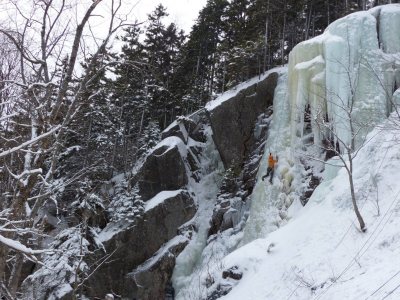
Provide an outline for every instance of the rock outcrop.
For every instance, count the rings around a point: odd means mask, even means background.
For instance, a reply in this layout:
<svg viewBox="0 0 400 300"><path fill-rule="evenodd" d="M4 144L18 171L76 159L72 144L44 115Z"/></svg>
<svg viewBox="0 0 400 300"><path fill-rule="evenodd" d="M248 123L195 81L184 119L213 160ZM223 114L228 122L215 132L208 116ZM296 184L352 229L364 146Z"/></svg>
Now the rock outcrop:
<svg viewBox="0 0 400 300"><path fill-rule="evenodd" d="M185 165L185 159L187 154L186 147L181 139L175 136L171 136L163 140L147 157L138 175L138 181L140 194L143 200L148 200L160 192L166 190L175 190L184 187L188 182L188 178Z"/></svg>
<svg viewBox="0 0 400 300"><path fill-rule="evenodd" d="M133 272L129 275L134 283L138 286L138 290L137 295L138 299L145 300L164 299L166 288L169 284L170 276L172 273L175 266L176 256L178 256L188 244L189 240L181 236L172 240L167 246L162 249L153 257L140 266Z"/></svg>
<svg viewBox="0 0 400 300"><path fill-rule="evenodd" d="M146 205L142 216L129 225L123 223L111 224L99 235L99 242L103 244L106 254L112 254L108 260L113 263L104 263L89 279L87 284L90 288L86 294L92 297L102 298L108 292L112 291L122 296L123 299L134 299L139 293L152 295L165 287L158 285L158 289L149 291L149 287L138 287L134 277L128 275L155 255L162 246L178 235L179 227L192 219L197 211L194 201L186 191L179 190L172 192L164 192L151 199ZM158 284L164 284L167 279L164 274L165 268L173 269L174 260L169 260L168 255L157 261L149 270L154 278L158 278ZM186 242L174 244L170 253L178 254L183 249ZM92 258L94 262L106 256L104 252ZM140 280L145 280L146 275L141 274ZM138 299L161 299L159 298L143 298ZM143 292L143 288L147 291Z"/></svg>
<svg viewBox="0 0 400 300"><path fill-rule="evenodd" d="M239 174L235 174L234 170L231 169L229 173L225 175L225 179L216 203L211 221L211 226L208 232L209 236L222 232L231 228L237 228L243 225L243 218L250 205L250 198L255 184L258 167L264 151L264 147L267 134L272 113L272 107L270 107L265 114L261 115L255 125L258 134L254 135L252 144L250 146L250 153L244 158L244 165Z"/></svg>
<svg viewBox="0 0 400 300"><path fill-rule="evenodd" d="M271 73L266 78L243 89L238 88L238 93L211 110L202 109L188 117L181 117L162 133L163 140L147 155L138 171L129 181L129 186L138 186L137 200L138 206L132 216L111 221L105 216L98 220L95 216L89 218L93 231L90 235L90 255L85 256L84 261L94 272L86 279L82 294L92 299L103 299L105 295L111 292L120 295L122 299L164 299L166 288L169 287L177 256L181 253L190 241L192 231L196 229L194 223L190 222L196 215L197 209L191 184L196 185L204 176L222 169L220 156L225 166L241 167L252 155L259 139L255 135L257 118L264 114L272 101L278 73ZM240 223L249 203L245 201L251 192L257 164L246 165L239 181L233 184L233 188L221 192L214 213L210 235L235 227ZM55 295L55 291L41 286L40 279L26 284L27 300L34 294L36 299L44 299L51 295ZM63 295L66 300L72 296L72 280L63 276L67 279L56 284L56 289L63 289L63 285L70 287L71 291ZM263 129L258 136L264 136L267 125L261 122ZM220 155L219 156L212 142L211 137ZM35 294L39 287L41 295ZM113 187L103 189L106 192ZM249 159L253 162L258 160Z"/></svg>
<svg viewBox="0 0 400 300"><path fill-rule="evenodd" d="M264 112L273 102L274 93L279 74L274 72L269 74L266 78L243 89L239 90L237 94L227 100L222 102L217 105L210 105L206 107L208 111L210 121L213 132L213 138L220 154L225 167L241 167L246 157L249 153L249 149L254 142L253 133L254 127L258 116Z"/></svg>
<svg viewBox="0 0 400 300"><path fill-rule="evenodd" d="M201 119L196 122L196 118L184 117L180 117L167 128L162 132L162 138L164 139L173 136L180 137L183 141L187 142L189 137L194 140L200 142L206 142L206 137L203 131L203 123Z"/></svg>

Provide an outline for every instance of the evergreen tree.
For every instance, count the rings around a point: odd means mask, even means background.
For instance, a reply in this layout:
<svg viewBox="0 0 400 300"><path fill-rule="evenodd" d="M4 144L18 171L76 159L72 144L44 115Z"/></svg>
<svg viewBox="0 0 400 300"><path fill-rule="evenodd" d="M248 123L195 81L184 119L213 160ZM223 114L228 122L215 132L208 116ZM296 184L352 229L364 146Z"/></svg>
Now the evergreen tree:
<svg viewBox="0 0 400 300"><path fill-rule="evenodd" d="M225 11L229 3L227 0L208 0L206 6L201 10L197 19L192 28L188 41L182 49L182 51L176 77L178 79L174 83L174 88L178 91L177 95L183 100L183 113L189 113L197 109L202 106L211 99L214 94L222 91L224 84L224 66L226 59L219 50L219 46L224 36L224 17Z"/></svg>
<svg viewBox="0 0 400 300"><path fill-rule="evenodd" d="M137 154L138 150L137 139L141 136L143 127L149 121L151 109L149 93L146 84L149 75L144 71L145 67L145 50L140 38L143 30L138 26L133 26L125 29L125 34L122 38L123 43L122 52L119 57L120 62L114 71L117 78L112 83L112 96L115 112L114 122L116 129L113 139L113 165L116 165L118 170L128 170L131 165L137 160Z"/></svg>
<svg viewBox="0 0 400 300"><path fill-rule="evenodd" d="M160 3L156 8L154 12L150 14L148 19L149 23L148 27L146 28L145 39L143 44L144 54L143 58L148 72L148 75L145 80L149 97L151 101L150 105L152 114L152 119L157 119L161 128L164 128L175 119L177 113L180 113L180 107L177 99L170 88L178 61L178 55L181 46L184 42L185 37L182 31L178 31L176 26L173 22L167 26L164 25L163 20L168 15L165 8Z"/></svg>

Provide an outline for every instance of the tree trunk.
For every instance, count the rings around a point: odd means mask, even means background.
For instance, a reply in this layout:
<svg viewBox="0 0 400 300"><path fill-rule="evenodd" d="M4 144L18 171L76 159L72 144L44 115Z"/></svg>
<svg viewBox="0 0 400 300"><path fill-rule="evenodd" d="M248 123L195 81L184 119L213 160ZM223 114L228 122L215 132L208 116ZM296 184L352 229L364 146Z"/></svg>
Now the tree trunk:
<svg viewBox="0 0 400 300"><path fill-rule="evenodd" d="M350 174L349 173L349 178L351 194L352 199L353 207L359 223L360 224L360 228L362 232L365 232L366 230L364 221L359 211L358 206L356 202L354 187L352 175Z"/></svg>
<svg viewBox="0 0 400 300"><path fill-rule="evenodd" d="M347 169L348 172L350 187L352 202L354 210L360 226L361 231L364 232L366 231L365 224L365 223L359 211L358 206L356 200L352 171L352 159L351 154L349 151L348 154L350 167L348 171Z"/></svg>
<svg viewBox="0 0 400 300"><path fill-rule="evenodd" d="M8 287L10 294L14 297L16 296L21 278L21 274L24 261L24 257L21 253L17 253L16 256L15 262L10 276Z"/></svg>
<svg viewBox="0 0 400 300"><path fill-rule="evenodd" d="M281 49L281 64L283 65L285 62L284 48L285 44L285 40L286 24L286 11L284 14L283 28L282 31Z"/></svg>

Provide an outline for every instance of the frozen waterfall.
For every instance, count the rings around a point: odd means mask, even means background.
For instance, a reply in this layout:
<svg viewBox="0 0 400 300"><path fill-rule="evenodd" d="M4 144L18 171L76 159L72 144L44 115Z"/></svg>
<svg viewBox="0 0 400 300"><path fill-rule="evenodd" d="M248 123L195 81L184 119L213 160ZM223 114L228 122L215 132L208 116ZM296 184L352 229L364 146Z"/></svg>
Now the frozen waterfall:
<svg viewBox="0 0 400 300"><path fill-rule="evenodd" d="M275 92L273 118L269 132L264 155L259 169L257 182L252 195L251 209L244 233L242 245L258 238L263 237L285 223L290 217L290 210L300 206L297 189L301 186L301 179L305 172L297 158L296 150L302 147L306 141L318 146L327 141L334 142L339 139L349 145L352 139L352 133L355 138L355 147L362 145L367 134L393 111L395 105L400 103L400 4L393 4L375 8L369 11L354 13L331 24L322 35L297 45L290 54L287 74L281 76ZM266 173L268 152L279 155L279 162L275 173L274 184L270 185L261 181L261 176ZM307 113L312 129L305 127L305 117ZM336 135L332 137L332 130Z"/></svg>

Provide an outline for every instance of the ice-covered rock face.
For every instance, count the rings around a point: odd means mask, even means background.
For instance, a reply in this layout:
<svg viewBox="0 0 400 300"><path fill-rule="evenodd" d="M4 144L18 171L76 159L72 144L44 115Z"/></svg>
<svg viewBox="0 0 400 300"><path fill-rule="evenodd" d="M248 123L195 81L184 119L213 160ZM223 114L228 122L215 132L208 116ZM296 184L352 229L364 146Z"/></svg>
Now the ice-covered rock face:
<svg viewBox="0 0 400 300"><path fill-rule="evenodd" d="M355 135L354 144L355 149L362 144L366 135L394 109L394 104L400 105L400 4L394 4L375 8L369 11L354 13L331 24L322 35L298 44L290 54L287 74L280 76L274 97L274 111L265 148L265 154L259 168L258 179L253 191L251 206L242 241L245 244L257 238L263 237L288 222L283 216L292 210L296 210L303 192L304 174L308 174L301 161L302 151L312 151L307 153L319 155L320 149L311 145L326 145L327 140L334 143L339 140L339 147L352 145L351 132ZM271 186L260 180L266 172L269 151L280 157L275 171L274 182ZM309 164L317 174L323 167L315 163Z"/></svg>
<svg viewBox="0 0 400 300"><path fill-rule="evenodd" d="M347 143L351 142L351 132L357 133L356 146L361 144L364 137L372 128L393 110L392 99L393 92L400 84L399 76L400 64L400 5L394 4L375 8L371 11L354 13L331 24L322 35L297 45L290 54L289 63L289 74L288 93L291 106L291 117L292 141L302 138L304 133L304 119L306 107L310 108L314 141L317 145L330 134L327 130L323 130L321 124L328 121L341 140ZM350 128L350 117L355 128Z"/></svg>
<svg viewBox="0 0 400 300"><path fill-rule="evenodd" d="M378 31L380 38L380 43L381 41L383 51L387 53L396 53L400 52L400 35L399 31L400 25L400 5L388 5L374 8L369 12L378 20Z"/></svg>

